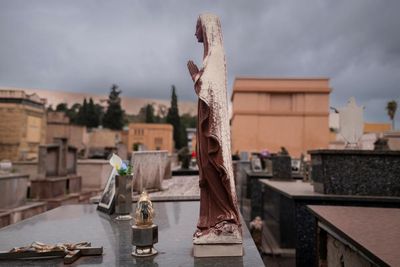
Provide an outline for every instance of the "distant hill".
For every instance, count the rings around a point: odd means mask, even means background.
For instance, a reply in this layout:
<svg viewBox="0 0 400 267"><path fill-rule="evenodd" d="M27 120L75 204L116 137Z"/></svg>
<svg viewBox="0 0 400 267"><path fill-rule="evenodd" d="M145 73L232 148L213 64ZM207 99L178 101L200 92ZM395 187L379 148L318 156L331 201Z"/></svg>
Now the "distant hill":
<svg viewBox="0 0 400 267"><path fill-rule="evenodd" d="M108 95L103 95L83 93L68 92L56 91L44 90L40 89L22 88L18 88L0 87L0 90L22 90L29 94L35 93L41 98L45 98L47 103L46 106L52 105L54 109L59 103L67 103L69 107L76 103L82 103L85 98L92 98L95 103L100 103L105 106L107 105L106 100L108 99ZM170 106L170 100L156 99L137 98L124 96L122 94L122 107L127 114L138 114L141 107L147 104L152 103L154 104L156 113L159 109L163 109ZM180 114L188 113L193 115L197 114L197 103L190 101L179 101L179 110Z"/></svg>

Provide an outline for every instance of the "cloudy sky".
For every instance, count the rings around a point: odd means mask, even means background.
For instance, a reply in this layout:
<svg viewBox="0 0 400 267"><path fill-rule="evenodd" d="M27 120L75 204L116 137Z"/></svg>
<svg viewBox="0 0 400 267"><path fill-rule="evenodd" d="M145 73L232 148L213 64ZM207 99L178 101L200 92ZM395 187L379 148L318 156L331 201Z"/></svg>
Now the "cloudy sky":
<svg viewBox="0 0 400 267"><path fill-rule="evenodd" d="M355 96L358 103L365 106L365 118L370 121L388 121L385 109L387 101L394 99L400 102L400 0L385 0L285 1L228 1L171 1L167 0L125 1L92 0L78 1L35 1L1 0L0 5L0 86L25 87L78 92L107 93L112 83L118 84L125 95L140 97L170 98L170 85L175 84L178 90L178 98L186 100L195 100L192 84L186 68L187 59L192 59L201 64L202 47L194 37L195 26L198 14L204 12L212 12L220 16L222 23L228 70L228 87L231 92L234 76L312 77L321 76L329 77L333 91L331 95L331 106L342 107L350 96ZM400 125L400 109L397 116L397 125Z"/></svg>

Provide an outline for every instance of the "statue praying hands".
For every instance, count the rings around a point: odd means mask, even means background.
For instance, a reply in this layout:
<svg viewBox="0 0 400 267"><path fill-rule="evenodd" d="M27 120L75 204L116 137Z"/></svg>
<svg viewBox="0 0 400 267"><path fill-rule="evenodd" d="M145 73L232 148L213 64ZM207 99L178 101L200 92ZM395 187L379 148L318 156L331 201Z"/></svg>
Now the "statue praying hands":
<svg viewBox="0 0 400 267"><path fill-rule="evenodd" d="M195 91L198 96L197 154L198 159L200 182L200 213L196 231L194 235L194 244L238 244L242 244L241 226L239 217L232 166L230 133L228 111L228 104L226 82L226 69L220 21L217 16L210 14L201 14L197 22L195 35L198 41L204 45L203 67L199 69L193 61L189 60L187 66L194 84Z"/></svg>

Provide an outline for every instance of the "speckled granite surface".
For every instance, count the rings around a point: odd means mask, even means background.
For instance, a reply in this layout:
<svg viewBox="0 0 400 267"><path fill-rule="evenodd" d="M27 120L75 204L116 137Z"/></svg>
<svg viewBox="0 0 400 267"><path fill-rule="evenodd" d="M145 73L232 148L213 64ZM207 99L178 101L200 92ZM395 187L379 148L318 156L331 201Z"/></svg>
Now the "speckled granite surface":
<svg viewBox="0 0 400 267"><path fill-rule="evenodd" d="M47 243L89 241L95 246L104 246L104 256L82 257L70 266L144 266L148 267L169 266L256 266L264 266L247 228L243 226L244 240L244 257L193 258L192 253L192 235L195 229L199 210L199 201L194 201L179 202L154 202L156 213L155 223L159 226L159 242L154 246L160 253L154 257L138 259L131 256L131 232L130 221L115 221L108 216L96 210L96 205L71 205L58 208L0 230L0 251L7 250L13 247L29 244L33 241L39 241ZM0 261L0 266L64 266L61 259L48 259L46 260Z"/></svg>
<svg viewBox="0 0 400 267"><path fill-rule="evenodd" d="M290 156L276 155L271 157L272 165L272 175L274 179L289 179L289 181L292 177L291 160Z"/></svg>
<svg viewBox="0 0 400 267"><path fill-rule="evenodd" d="M310 152L312 164L312 179L314 182L314 188L316 192L328 194L351 195L388 196L400 196L400 151L377 151L355 150L315 150Z"/></svg>

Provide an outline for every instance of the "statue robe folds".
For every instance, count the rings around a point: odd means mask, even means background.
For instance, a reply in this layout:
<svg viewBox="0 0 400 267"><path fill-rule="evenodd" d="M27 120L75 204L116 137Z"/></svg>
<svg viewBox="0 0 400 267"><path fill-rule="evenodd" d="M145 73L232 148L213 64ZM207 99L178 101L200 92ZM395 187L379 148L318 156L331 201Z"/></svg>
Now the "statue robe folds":
<svg viewBox="0 0 400 267"><path fill-rule="evenodd" d="M194 78L196 92L199 98L198 103L197 150L197 158L199 167L200 183L200 215L194 240L204 238L210 241L210 234L215 242L218 242L218 236L231 236L233 242L241 242L241 231L232 166L231 153L231 147L226 79L226 67L224 51L222 43L221 25L217 16L209 14L203 14L199 18L203 33L205 45L205 53L203 61L203 67Z"/></svg>

